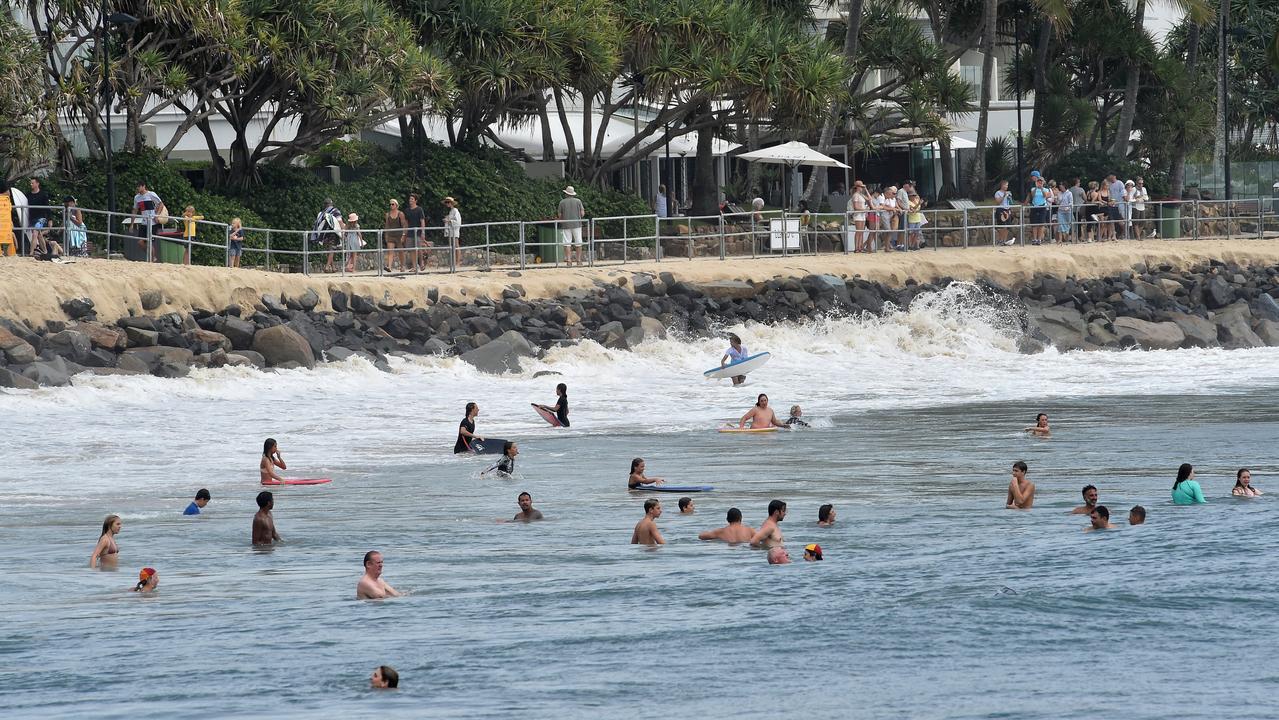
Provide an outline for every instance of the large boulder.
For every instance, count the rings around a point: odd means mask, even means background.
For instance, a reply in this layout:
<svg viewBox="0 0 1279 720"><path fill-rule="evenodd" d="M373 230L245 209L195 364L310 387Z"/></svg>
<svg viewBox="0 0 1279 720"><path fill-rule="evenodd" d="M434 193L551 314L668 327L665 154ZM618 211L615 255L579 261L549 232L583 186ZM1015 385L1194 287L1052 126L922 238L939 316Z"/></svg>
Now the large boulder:
<svg viewBox="0 0 1279 720"><path fill-rule="evenodd" d="M1279 321L1279 303L1272 297L1269 294L1263 293L1257 297L1257 300L1253 308L1255 316L1261 318L1272 321Z"/></svg>
<svg viewBox="0 0 1279 720"><path fill-rule="evenodd" d="M85 334L89 339L93 347L109 351L119 351L127 348L127 336L124 331L117 327L103 325L99 323L89 322L75 323L72 328Z"/></svg>
<svg viewBox="0 0 1279 720"><path fill-rule="evenodd" d="M515 331L507 331L495 339L479 347L462 354L461 358L483 372L494 374L500 374L506 372L521 372L521 367L519 361L520 357L532 357L536 355L536 350L523 335Z"/></svg>
<svg viewBox="0 0 1279 720"><path fill-rule="evenodd" d="M1206 306L1210 309L1216 310L1227 306L1234 302L1236 294L1234 288L1223 278L1219 276L1213 276L1206 284L1203 289L1203 299Z"/></svg>
<svg viewBox="0 0 1279 720"><path fill-rule="evenodd" d="M655 318L645 316L640 318L640 323L639 327L643 329L646 338L664 339L667 334L666 328L663 323Z"/></svg>
<svg viewBox="0 0 1279 720"><path fill-rule="evenodd" d="M319 305L320 298L317 292L313 288L309 288L298 298L298 302L304 311L311 312Z"/></svg>
<svg viewBox="0 0 1279 720"><path fill-rule="evenodd" d="M750 283L737 280L725 280L700 283L695 286L700 293L717 301L742 300L753 298L756 294L755 286Z"/></svg>
<svg viewBox="0 0 1279 720"><path fill-rule="evenodd" d="M20 374L5 368L0 368L0 387L20 389L36 389L39 387L38 383Z"/></svg>
<svg viewBox="0 0 1279 720"><path fill-rule="evenodd" d="M184 332L184 338L193 344L197 344L205 346L205 352L210 352L215 349L219 349L225 352L229 352L233 349L233 345L229 339L224 334L213 331L199 329Z"/></svg>
<svg viewBox="0 0 1279 720"><path fill-rule="evenodd" d="M147 347L159 345L159 332L152 330L148 330L132 326L126 326L125 331L128 341L129 347Z"/></svg>
<svg viewBox="0 0 1279 720"><path fill-rule="evenodd" d="M1270 347L1279 346L1279 322L1266 319L1258 320L1255 330L1256 334Z"/></svg>
<svg viewBox="0 0 1279 720"><path fill-rule="evenodd" d="M42 386L65 386L70 384L70 376L80 369L78 365L73 371L60 357L48 362L42 361L37 361L26 366L22 372L24 376Z"/></svg>
<svg viewBox="0 0 1279 720"><path fill-rule="evenodd" d="M0 327L0 352L10 364L25 364L33 362L37 359L38 354L34 346L4 327Z"/></svg>
<svg viewBox="0 0 1279 720"><path fill-rule="evenodd" d="M216 329L230 340L235 350L246 350L252 347L257 328L254 323L240 318L228 316Z"/></svg>
<svg viewBox="0 0 1279 720"><path fill-rule="evenodd" d="M1218 338L1223 347L1234 349L1261 347L1266 344L1251 328L1251 312L1246 304L1240 303L1231 306L1217 313L1215 319L1218 331Z"/></svg>
<svg viewBox="0 0 1279 720"><path fill-rule="evenodd" d="M75 330L68 329L46 337L45 342L45 349L76 363L83 364L88 357L92 348L91 342L88 336Z"/></svg>
<svg viewBox="0 0 1279 720"><path fill-rule="evenodd" d="M252 349L264 357L269 366L277 366L287 362L296 362L299 366L310 369L315 367L315 355L309 342L295 330L285 325L278 325L258 331L254 337Z"/></svg>
<svg viewBox="0 0 1279 720"><path fill-rule="evenodd" d="M1186 336L1176 322L1165 322L1155 323L1128 317L1118 317L1112 324L1115 334L1121 338L1131 337L1138 346L1147 349L1175 349L1181 347L1186 340Z"/></svg>
<svg viewBox="0 0 1279 720"><path fill-rule="evenodd" d="M251 350L238 350L228 354L228 364L239 365L246 365L258 368L265 368L267 365L265 358L260 354Z"/></svg>
<svg viewBox="0 0 1279 720"><path fill-rule="evenodd" d="M1074 308L1061 306L1043 308L1030 308L1028 312L1029 331L1033 335L1036 329L1046 336L1058 350L1076 349L1082 347L1086 331L1086 326L1083 316Z"/></svg>
<svg viewBox="0 0 1279 720"><path fill-rule="evenodd" d="M189 365L195 355L189 349L163 346L131 348L121 354L117 367L133 370L141 369L145 372L153 373L163 364L171 366L182 366Z"/></svg>
<svg viewBox="0 0 1279 720"><path fill-rule="evenodd" d="M94 302L88 298L72 298L61 303L61 307L66 314L71 318L76 320L93 316L95 314L94 309Z"/></svg>
<svg viewBox="0 0 1279 720"><path fill-rule="evenodd" d="M803 278L800 284L814 297L832 299L845 306L853 303L844 280L833 275L822 274L820 275L810 275Z"/></svg>
<svg viewBox="0 0 1279 720"><path fill-rule="evenodd" d="M1218 347L1218 335L1217 326L1207 319L1192 315L1181 313L1169 313L1171 322L1175 322L1185 335L1184 347Z"/></svg>

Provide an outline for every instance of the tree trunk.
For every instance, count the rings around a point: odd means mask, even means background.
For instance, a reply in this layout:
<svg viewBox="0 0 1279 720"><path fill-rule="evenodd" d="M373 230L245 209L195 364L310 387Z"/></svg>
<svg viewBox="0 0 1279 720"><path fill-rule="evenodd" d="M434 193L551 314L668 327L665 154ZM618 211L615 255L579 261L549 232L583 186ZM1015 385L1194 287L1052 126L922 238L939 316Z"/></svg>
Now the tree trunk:
<svg viewBox="0 0 1279 720"><path fill-rule="evenodd" d="M1110 154L1120 158L1127 157L1132 128L1136 113L1141 67L1140 59L1134 55L1128 58L1126 70L1127 74L1124 98L1116 134ZM1145 0L1136 0L1135 13L1135 28L1137 35L1144 31Z"/></svg>
<svg viewBox="0 0 1279 720"><path fill-rule="evenodd" d="M542 145L542 160L547 162L554 161L555 157L555 148L547 107L550 98L543 96L539 109L539 121L541 133Z"/></svg>
<svg viewBox="0 0 1279 720"><path fill-rule="evenodd" d="M705 127L697 130L697 150L694 167L694 176L692 186L692 215L716 215L718 211L718 185L716 181L714 169L715 163L713 152L714 128Z"/></svg>
<svg viewBox="0 0 1279 720"><path fill-rule="evenodd" d="M848 0L848 17L843 47L843 57L847 66L846 70L851 74L854 70L852 63L858 49L860 30L864 0ZM828 153L834 138L836 126L844 114L844 104L838 99L832 101L819 138L818 151L824 154ZM813 207L812 198L816 190L817 197L826 197L828 173L816 171L810 174L810 179L802 197ZM852 159L846 152L846 160Z"/></svg>
<svg viewBox="0 0 1279 720"><path fill-rule="evenodd" d="M953 199L958 195L955 179L955 165L950 136L948 132L938 139L940 168L943 177L941 186L938 192L938 201Z"/></svg>
<svg viewBox="0 0 1279 720"><path fill-rule="evenodd" d="M1216 120L1214 138L1214 166L1216 170L1224 172L1226 157L1228 129L1226 111L1228 90L1227 51L1225 40L1230 21L1230 0L1220 0L1217 31L1216 108Z"/></svg>
<svg viewBox="0 0 1279 720"><path fill-rule="evenodd" d="M759 193L762 198L764 194L764 189L761 185L763 165L757 162L751 162L748 168L748 194L752 194L751 198L746 198L747 201L753 199L754 193ZM749 152L760 148L760 133L758 124L753 123L748 127L747 138L747 148Z"/></svg>
<svg viewBox="0 0 1279 720"><path fill-rule="evenodd" d="M1169 196L1176 200L1180 200L1184 192L1185 170L1185 162L1187 154L1185 129L1181 128L1176 135L1170 160L1169 179ZM1201 30L1201 26L1195 22L1189 26L1187 45L1186 69L1192 83L1197 79Z"/></svg>
<svg viewBox="0 0 1279 720"><path fill-rule="evenodd" d="M1035 95L1033 110L1032 126L1030 133L1033 139L1038 135L1046 112L1044 105L1048 98L1047 85L1048 64L1049 52L1052 39L1052 22L1048 19L1043 19L1040 24L1035 52L1033 72L1033 91Z"/></svg>
<svg viewBox="0 0 1279 720"><path fill-rule="evenodd" d="M985 198L987 185L985 157L988 139L990 106L992 99L992 84L998 81L994 74L994 48L998 17L998 0L985 0L984 4L983 23L984 27L980 50L983 55L982 80L979 102L979 113L974 164L969 186L969 194L972 199Z"/></svg>

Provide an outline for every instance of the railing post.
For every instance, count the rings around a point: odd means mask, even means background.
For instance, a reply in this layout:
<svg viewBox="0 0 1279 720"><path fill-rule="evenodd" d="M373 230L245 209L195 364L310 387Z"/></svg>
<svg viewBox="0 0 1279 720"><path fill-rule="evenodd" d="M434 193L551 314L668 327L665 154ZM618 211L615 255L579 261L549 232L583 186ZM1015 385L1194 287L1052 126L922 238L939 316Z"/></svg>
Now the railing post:
<svg viewBox="0 0 1279 720"><path fill-rule="evenodd" d="M303 232L303 246L302 250L303 256L303 274L309 276L310 276L309 251L310 232Z"/></svg>
<svg viewBox="0 0 1279 720"><path fill-rule="evenodd" d="M962 247L966 250L969 246L969 231L968 208L964 208L961 210L962 216L962 237L963 243Z"/></svg>
<svg viewBox="0 0 1279 720"><path fill-rule="evenodd" d="M663 251L661 231L661 227L662 217L654 215L654 237L655 249L654 256L656 261L660 262L662 259Z"/></svg>
<svg viewBox="0 0 1279 720"><path fill-rule="evenodd" d="M718 218L718 225L720 240L720 248L719 252L720 260L725 260L726 255L725 252L725 220L723 214L721 213Z"/></svg>
<svg viewBox="0 0 1279 720"><path fill-rule="evenodd" d="M1199 239L1199 229L1198 227L1199 223L1198 219L1199 215L1199 203L1198 199L1190 201L1192 202L1192 237L1195 241Z"/></svg>
<svg viewBox="0 0 1279 720"><path fill-rule="evenodd" d="M789 236L789 222L788 213L784 208L781 212L781 235L783 250L783 257L788 256Z"/></svg>
<svg viewBox="0 0 1279 720"><path fill-rule="evenodd" d="M267 228L266 241L266 271L271 271L271 230Z"/></svg>
<svg viewBox="0 0 1279 720"><path fill-rule="evenodd" d="M526 246L525 223L522 219L519 223L519 247L520 269L522 270L526 269Z"/></svg>
<svg viewBox="0 0 1279 720"><path fill-rule="evenodd" d="M627 264L629 257L628 246L629 242L628 218L624 216L622 219L623 225L623 236L622 240L623 248L623 256L622 263L623 265Z"/></svg>
<svg viewBox="0 0 1279 720"><path fill-rule="evenodd" d="M492 264L491 255L491 224L486 222L484 226L485 230L485 265L491 268Z"/></svg>
<svg viewBox="0 0 1279 720"><path fill-rule="evenodd" d="M1258 240L1264 239L1264 201L1259 192L1257 200L1258 218Z"/></svg>
<svg viewBox="0 0 1279 720"><path fill-rule="evenodd" d="M590 218L586 220L586 229L589 235L586 245L589 248L588 253L588 266L593 268L595 264L595 218Z"/></svg>
<svg viewBox="0 0 1279 720"><path fill-rule="evenodd" d="M155 262L156 260L153 247L153 229L154 225L148 220L146 228L148 262Z"/></svg>

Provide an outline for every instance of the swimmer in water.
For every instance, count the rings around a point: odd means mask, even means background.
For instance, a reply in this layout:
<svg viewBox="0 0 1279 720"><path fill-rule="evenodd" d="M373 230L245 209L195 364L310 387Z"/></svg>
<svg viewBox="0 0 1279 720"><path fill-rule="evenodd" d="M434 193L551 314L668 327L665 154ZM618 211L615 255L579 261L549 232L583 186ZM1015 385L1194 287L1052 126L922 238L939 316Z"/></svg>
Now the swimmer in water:
<svg viewBox="0 0 1279 720"><path fill-rule="evenodd" d="M730 343L730 347L721 359L721 368L725 367L730 364L733 364L744 361L749 355L740 338L735 334L730 333L728 336ZM731 377L734 386L739 385L745 381L746 377L745 375Z"/></svg>
<svg viewBox="0 0 1279 720"><path fill-rule="evenodd" d="M503 454L501 459L490 470L496 470L500 473L509 477L514 474L516 457L519 453L516 443L512 441L505 441L503 448Z"/></svg>
<svg viewBox="0 0 1279 720"><path fill-rule="evenodd" d="M644 474L645 470L645 461L641 458L634 458L632 462L628 483L628 488L634 489L643 484L655 484L660 485L665 483L665 479L658 477L648 477Z"/></svg>
<svg viewBox="0 0 1279 720"><path fill-rule="evenodd" d="M559 383L556 387L557 400L555 406L537 405L535 406L544 411L555 415L558 421L562 427L569 427L567 391L567 386L563 383Z"/></svg>
<svg viewBox="0 0 1279 720"><path fill-rule="evenodd" d="M1094 507L1090 515L1090 526L1084 529L1088 531L1114 529L1115 526L1109 522L1109 510L1104 506L1099 505Z"/></svg>
<svg viewBox="0 0 1279 720"><path fill-rule="evenodd" d="M1264 494L1259 490L1251 485L1251 474L1249 469L1244 468L1238 470L1236 483L1231 493L1233 496L1246 497L1255 497Z"/></svg>
<svg viewBox="0 0 1279 720"><path fill-rule="evenodd" d="M1048 417L1045 413L1039 413L1036 418L1036 425L1024 429L1025 432L1042 437L1046 437L1050 435L1050 429Z"/></svg>
<svg viewBox="0 0 1279 720"><path fill-rule="evenodd" d="M475 441L483 442L484 438L475 434L475 421L479 411L478 404L474 402L468 402L465 408L465 418L460 422L458 436L454 450L455 454L471 451L471 444Z"/></svg>
<svg viewBox="0 0 1279 720"><path fill-rule="evenodd" d="M363 561L365 572L357 584L357 599L383 599L389 597L398 597L402 594L389 585L382 576L383 564L383 557L379 551L368 551L364 557Z"/></svg>
<svg viewBox="0 0 1279 720"><path fill-rule="evenodd" d="M282 541L275 528L272 514L273 504L273 494L268 491L262 491L257 495L256 500L259 510L254 517L252 525L252 544L256 546L269 545Z"/></svg>
<svg viewBox="0 0 1279 720"><path fill-rule="evenodd" d="M1098 498L1098 489L1094 486L1090 484L1083 487L1081 493L1084 501L1084 505L1072 509L1068 514L1079 514L1090 515L1097 504Z"/></svg>
<svg viewBox="0 0 1279 720"><path fill-rule="evenodd" d="M107 564L113 564L117 561L118 549L115 538L122 528L122 522L119 516L113 514L106 517L103 524L101 534L92 554L89 565L92 568L96 568L100 562Z"/></svg>
<svg viewBox="0 0 1279 720"><path fill-rule="evenodd" d="M532 506L531 495L527 492L521 492L517 498L517 503L521 511L515 515L512 522L530 522L543 520L543 514Z"/></svg>
<svg viewBox="0 0 1279 720"><path fill-rule="evenodd" d="M654 521L661 516L662 512L660 501L654 498L650 498L644 502L645 517L638 522L634 529L631 544L658 545L664 545L665 541Z"/></svg>
<svg viewBox="0 0 1279 720"><path fill-rule="evenodd" d="M754 529L742 523L742 512L736 507L729 509L727 513L727 525L718 529L706 531L699 534L699 540L715 540L727 542L733 544L749 542L755 533Z"/></svg>
<svg viewBox="0 0 1279 720"><path fill-rule="evenodd" d="M786 426L791 427L798 427L807 428L811 426L809 424L801 419L802 414L802 408L798 405L793 405L790 409L790 415L785 423Z"/></svg>
<svg viewBox="0 0 1279 720"><path fill-rule="evenodd" d="M695 510L694 503L692 499L688 497L681 497L678 502L679 513L682 515L694 514Z"/></svg>
<svg viewBox="0 0 1279 720"><path fill-rule="evenodd" d="M1146 509L1142 506L1138 505L1131 508L1128 519L1130 525L1139 525L1144 524L1146 517Z"/></svg>
<svg viewBox="0 0 1279 720"><path fill-rule="evenodd" d="M769 549L767 556L767 560L769 565L783 564L787 564L791 563L791 559L787 550L784 547L776 546Z"/></svg>
<svg viewBox="0 0 1279 720"><path fill-rule="evenodd" d="M207 489L202 488L197 491L194 499L183 512L183 515L198 515L211 499L211 494Z"/></svg>
<svg viewBox="0 0 1279 720"><path fill-rule="evenodd" d="M767 548L782 545L785 540L778 524L786 518L787 506L785 502L775 499L770 502L768 508L768 517L755 534L750 538L751 547L762 547Z"/></svg>
<svg viewBox="0 0 1279 720"><path fill-rule="evenodd" d="M146 567L140 571L138 584L131 591L147 593L155 591L158 586L158 573L154 568Z"/></svg>
<svg viewBox="0 0 1279 720"><path fill-rule="evenodd" d="M761 393L757 397L757 403L740 419L738 427L742 428L749 427L754 429L770 427L783 428L787 426L780 422L771 408L766 394Z"/></svg>
<svg viewBox="0 0 1279 720"><path fill-rule="evenodd" d="M832 504L825 504L819 507L817 523L819 527L830 527L834 525L836 521L836 512Z"/></svg>
<svg viewBox="0 0 1279 720"><path fill-rule="evenodd" d="M288 469L280 453L275 439L267 438L264 442L263 454L260 460L260 480L262 484L281 484L285 479L275 472L275 468Z"/></svg>
<svg viewBox="0 0 1279 720"><path fill-rule="evenodd" d="M397 689L399 682L398 672L392 667L385 665L381 665L374 670L370 678L370 686L374 689Z"/></svg>
<svg viewBox="0 0 1279 720"><path fill-rule="evenodd" d="M1006 499L1006 509L1012 509L1027 510L1032 508L1035 494L1035 485L1027 478L1028 466L1024 461L1015 461L1012 466L1012 478L1010 482Z"/></svg>
<svg viewBox="0 0 1279 720"><path fill-rule="evenodd" d="M807 544L804 549L803 558L805 562L820 561L824 560L823 553L820 545L814 544Z"/></svg>

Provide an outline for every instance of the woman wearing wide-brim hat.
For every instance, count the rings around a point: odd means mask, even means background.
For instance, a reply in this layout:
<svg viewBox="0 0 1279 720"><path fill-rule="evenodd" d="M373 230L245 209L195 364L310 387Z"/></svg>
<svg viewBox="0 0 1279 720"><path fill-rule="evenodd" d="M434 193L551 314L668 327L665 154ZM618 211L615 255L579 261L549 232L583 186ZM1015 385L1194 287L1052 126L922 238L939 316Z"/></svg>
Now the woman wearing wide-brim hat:
<svg viewBox="0 0 1279 720"><path fill-rule="evenodd" d="M462 221L457 201L453 197L449 196L444 198L443 205L448 208L444 220L444 233L446 241L453 249L454 255L454 266L459 268L462 264L462 256L460 248L460 232Z"/></svg>

